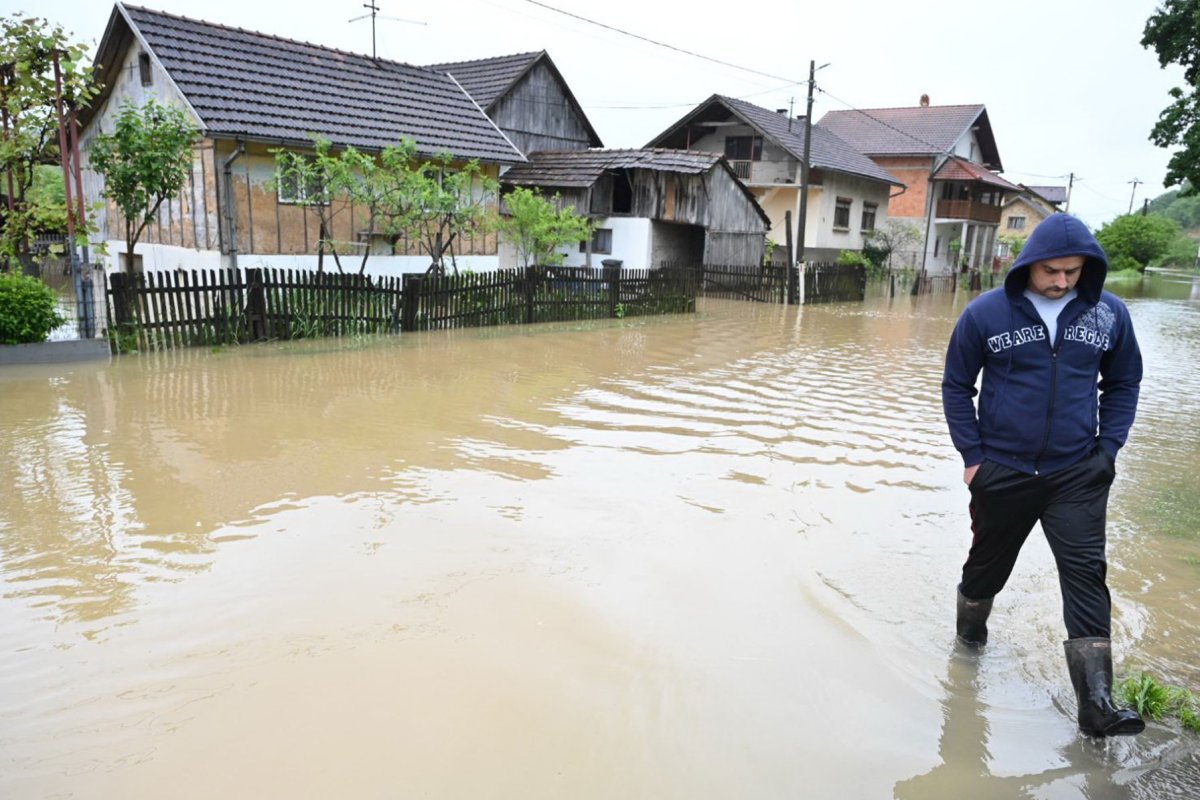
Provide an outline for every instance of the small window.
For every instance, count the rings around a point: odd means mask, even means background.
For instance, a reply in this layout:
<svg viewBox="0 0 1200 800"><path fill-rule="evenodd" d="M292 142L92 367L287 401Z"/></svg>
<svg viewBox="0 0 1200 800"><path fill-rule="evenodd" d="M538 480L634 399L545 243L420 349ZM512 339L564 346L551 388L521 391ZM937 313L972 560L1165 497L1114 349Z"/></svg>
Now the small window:
<svg viewBox="0 0 1200 800"><path fill-rule="evenodd" d="M875 229L876 222L877 204L864 202L863 207L861 228L863 232L872 231Z"/></svg>
<svg viewBox="0 0 1200 800"><path fill-rule="evenodd" d="M592 238L592 253L606 255L611 254L612 250L612 229L597 228L593 231ZM586 241L581 241L579 251L581 253L587 253L587 245Z"/></svg>
<svg viewBox="0 0 1200 800"><path fill-rule="evenodd" d="M761 136L730 136L725 139L725 155L728 160L735 161L760 161L762 157L763 140Z"/></svg>
<svg viewBox="0 0 1200 800"><path fill-rule="evenodd" d="M138 57L138 66L141 84L142 86L147 87L152 85L153 81L152 65L149 53L141 52Z"/></svg>
<svg viewBox="0 0 1200 800"><path fill-rule="evenodd" d="M322 204L327 204L328 200L320 175L310 174L304 177L293 171L288 171L280 174L278 180L278 202L282 204L303 204L315 199Z"/></svg>
<svg viewBox="0 0 1200 800"><path fill-rule="evenodd" d="M1023 230L1025 227L1026 217L1022 216L1009 216L1007 223L1007 228L1010 230Z"/></svg>
<svg viewBox="0 0 1200 800"><path fill-rule="evenodd" d="M933 255L935 258L939 256L940 244L941 240L940 237L935 237L935 245Z"/></svg>
<svg viewBox="0 0 1200 800"><path fill-rule="evenodd" d="M849 230L850 224L850 216L852 203L852 199L837 197L836 202L833 224L834 230Z"/></svg>

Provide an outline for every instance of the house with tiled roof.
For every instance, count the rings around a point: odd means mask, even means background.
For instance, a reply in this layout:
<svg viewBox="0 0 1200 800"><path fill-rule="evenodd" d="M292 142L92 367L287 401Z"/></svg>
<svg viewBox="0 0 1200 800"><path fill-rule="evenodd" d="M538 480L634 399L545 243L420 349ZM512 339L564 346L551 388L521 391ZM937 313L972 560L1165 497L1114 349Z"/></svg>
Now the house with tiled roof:
<svg viewBox="0 0 1200 800"><path fill-rule="evenodd" d="M276 172L272 149L311 150L313 134L331 141L335 149L348 146L372 153L410 138L424 156L449 153L457 165L477 159L487 173L497 178L502 167L523 162L525 157L458 82L445 73L122 4L115 5L96 55L96 74L104 89L83 117L82 147L85 153L97 133L112 130L114 117L125 103L140 105L151 99L185 110L200 132L191 177L180 196L163 206L138 245L135 263L145 269L216 268L241 264L310 268L316 266L319 229L316 213L271 184ZM366 247L367 214L349 205L336 213L330 237L352 249ZM423 271L430 261L414 246L401 245L389 257L372 257L372 270L379 272ZM496 265L498 246L495 235L465 241L454 255L461 264L483 268ZM107 243L113 270L124 246L119 211L109 206L100 212L98 240ZM102 179L85 167L85 194L91 202L101 199Z"/></svg>
<svg viewBox="0 0 1200 800"><path fill-rule="evenodd" d="M1021 189L998 175L1002 164L986 108L982 104L932 106L924 95L919 106L826 112L819 124L834 133L906 184L907 190L890 198L889 216L911 223L921 233L922 245L911 253L899 254L901 262L932 273L985 268L990 269L1004 201Z"/></svg>
<svg viewBox="0 0 1200 800"><path fill-rule="evenodd" d="M802 163L805 145L804 117L790 117L785 110L773 111L733 97L713 95L652 140L648 146L688 149L722 153L771 219L770 239L779 246L789 241L787 220L791 221L793 242L799 226ZM865 235L886 220L890 193L903 190L903 182L826 128L818 125L812 127L809 185L805 231L805 260L810 261L834 261L842 250L862 250Z"/></svg>
<svg viewBox="0 0 1200 800"><path fill-rule="evenodd" d="M429 65L428 69L449 74L474 100L522 153L598 148L604 145L558 68L545 51L475 60Z"/></svg>
<svg viewBox="0 0 1200 800"><path fill-rule="evenodd" d="M508 169L502 177L502 189L516 187L534 188L593 220L593 238L566 252L568 266L598 266L605 261L620 261L625 268L657 268L669 264L755 266L762 264L769 219L720 153L649 148L645 149L582 150L531 153L527 162ZM502 252L502 266L516 259Z"/></svg>
<svg viewBox="0 0 1200 800"><path fill-rule="evenodd" d="M1002 209L999 225L999 241L995 253L1002 259L1011 257L1013 240L1027 238L1040 223L1049 216L1059 211L1058 205L1066 201L1066 186L1032 186L1020 185L1020 192L1007 198Z"/></svg>

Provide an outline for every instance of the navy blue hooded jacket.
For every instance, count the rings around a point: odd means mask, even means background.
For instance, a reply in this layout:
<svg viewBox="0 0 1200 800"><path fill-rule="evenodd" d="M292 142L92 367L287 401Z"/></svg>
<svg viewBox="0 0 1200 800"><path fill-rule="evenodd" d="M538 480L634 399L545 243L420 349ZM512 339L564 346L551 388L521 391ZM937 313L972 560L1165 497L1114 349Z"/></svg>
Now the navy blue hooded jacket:
<svg viewBox="0 0 1200 800"><path fill-rule="evenodd" d="M1124 444L1135 416L1143 364L1128 311L1122 301L1103 289L1108 263L1103 249L1081 221L1066 214L1054 214L1038 225L1008 272L1003 286L980 295L966 307L949 342L942 387L944 411L953 442L968 467L988 459L1028 474L1056 471L1081 460L1099 444L1113 459ZM1060 313L1055 342L1048 341L1046 328L1033 304L1024 295L1031 263L1075 254L1086 257L1076 288L1077 294ZM983 375L977 413L974 403L976 379L982 369Z"/></svg>

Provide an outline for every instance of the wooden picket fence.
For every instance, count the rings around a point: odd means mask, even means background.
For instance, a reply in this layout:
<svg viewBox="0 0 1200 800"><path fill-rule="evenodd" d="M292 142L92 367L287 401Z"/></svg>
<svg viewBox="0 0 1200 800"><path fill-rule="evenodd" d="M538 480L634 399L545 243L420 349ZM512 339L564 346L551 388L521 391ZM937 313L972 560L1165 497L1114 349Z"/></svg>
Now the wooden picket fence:
<svg viewBox="0 0 1200 800"><path fill-rule="evenodd" d="M177 271L110 275L106 289L109 331L116 351L226 344L274 339L292 339L605 318L695 311L696 277L688 270L625 270L613 267L598 273L588 269L533 267L522 269L440 276L408 275L398 278L269 269Z"/></svg>
<svg viewBox="0 0 1200 800"><path fill-rule="evenodd" d="M865 298L867 277L865 267L858 265L819 263L805 264L803 272L803 304L853 301L860 302Z"/></svg>

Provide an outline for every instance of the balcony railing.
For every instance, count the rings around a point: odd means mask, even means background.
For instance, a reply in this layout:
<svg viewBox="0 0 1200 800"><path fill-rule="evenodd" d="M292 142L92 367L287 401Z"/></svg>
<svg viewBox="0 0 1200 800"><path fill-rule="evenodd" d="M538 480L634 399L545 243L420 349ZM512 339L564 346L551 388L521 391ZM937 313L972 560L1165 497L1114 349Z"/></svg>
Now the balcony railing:
<svg viewBox="0 0 1200 800"><path fill-rule="evenodd" d="M735 174L740 180L749 181L751 174L751 166L753 162L749 160L729 160L729 163Z"/></svg>
<svg viewBox="0 0 1200 800"><path fill-rule="evenodd" d="M969 200L938 200L936 214L938 218L949 219L960 219L992 223L999 223L1001 216L1002 207Z"/></svg>

